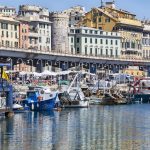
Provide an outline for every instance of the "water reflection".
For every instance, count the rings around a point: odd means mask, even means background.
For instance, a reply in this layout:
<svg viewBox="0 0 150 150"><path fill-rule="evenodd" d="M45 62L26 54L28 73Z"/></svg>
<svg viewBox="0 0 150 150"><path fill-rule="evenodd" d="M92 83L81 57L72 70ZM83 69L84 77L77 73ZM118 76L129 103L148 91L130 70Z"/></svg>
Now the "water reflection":
<svg viewBox="0 0 150 150"><path fill-rule="evenodd" d="M15 114L14 118L4 119L0 119L0 149L9 150L61 150L119 150L150 149L150 105L131 105L127 106L94 106L88 109L74 109L64 110L61 112L45 112L37 113L33 112L21 114Z"/></svg>

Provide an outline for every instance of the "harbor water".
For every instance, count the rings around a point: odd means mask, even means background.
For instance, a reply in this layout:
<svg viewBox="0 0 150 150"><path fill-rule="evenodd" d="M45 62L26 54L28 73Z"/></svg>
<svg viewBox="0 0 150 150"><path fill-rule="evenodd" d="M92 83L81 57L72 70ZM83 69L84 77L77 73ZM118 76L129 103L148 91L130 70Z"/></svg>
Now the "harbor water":
<svg viewBox="0 0 150 150"><path fill-rule="evenodd" d="M137 104L135 105L109 106L90 106L90 108L80 109L66 109L60 112L31 112L16 114L11 118L0 117L0 150L150 150L150 104Z"/></svg>

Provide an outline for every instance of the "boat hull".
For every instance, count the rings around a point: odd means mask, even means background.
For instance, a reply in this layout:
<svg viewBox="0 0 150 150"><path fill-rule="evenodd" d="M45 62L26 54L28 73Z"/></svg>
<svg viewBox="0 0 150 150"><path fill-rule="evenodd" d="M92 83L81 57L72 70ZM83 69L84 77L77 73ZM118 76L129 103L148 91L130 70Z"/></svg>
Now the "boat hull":
<svg viewBox="0 0 150 150"><path fill-rule="evenodd" d="M27 104L29 106L30 110L35 111L42 111L53 110L55 106L56 98L55 96L54 98L47 100L41 101L31 102Z"/></svg>
<svg viewBox="0 0 150 150"><path fill-rule="evenodd" d="M82 101L79 101L79 102L75 104L76 103L71 103L70 101L70 104L65 104L61 106L64 108L88 108L89 106L89 101L84 101L86 100Z"/></svg>
<svg viewBox="0 0 150 150"><path fill-rule="evenodd" d="M134 102L137 103L135 102L146 103L150 103L150 94L134 94L132 100L133 104Z"/></svg>

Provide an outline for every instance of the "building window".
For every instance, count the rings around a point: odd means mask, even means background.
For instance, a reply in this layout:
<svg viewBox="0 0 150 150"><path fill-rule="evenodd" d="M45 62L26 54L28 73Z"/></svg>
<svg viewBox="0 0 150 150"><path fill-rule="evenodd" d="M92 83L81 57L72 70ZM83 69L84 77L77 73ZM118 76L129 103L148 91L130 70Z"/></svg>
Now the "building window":
<svg viewBox="0 0 150 150"><path fill-rule="evenodd" d="M73 43L73 38L71 38L71 43Z"/></svg>
<svg viewBox="0 0 150 150"><path fill-rule="evenodd" d="M118 49L115 50L115 55L118 56Z"/></svg>
<svg viewBox="0 0 150 150"><path fill-rule="evenodd" d="M95 39L95 44L97 44L97 39Z"/></svg>
<svg viewBox="0 0 150 150"><path fill-rule="evenodd" d="M90 38L90 43L92 43L92 38Z"/></svg>
<svg viewBox="0 0 150 150"><path fill-rule="evenodd" d="M103 31L101 31L100 32L101 36L103 33ZM99 27L100 31L102 28L100 27ZM100 29L100 28L101 28L101 29Z"/></svg>
<svg viewBox="0 0 150 150"><path fill-rule="evenodd" d="M8 29L8 24L6 23L1 23L1 29Z"/></svg>
<svg viewBox="0 0 150 150"><path fill-rule="evenodd" d="M122 42L122 48L125 48L124 45L126 43Z"/></svg>
<svg viewBox="0 0 150 150"><path fill-rule="evenodd" d="M101 38L100 40L100 44L103 44L103 40Z"/></svg>
<svg viewBox="0 0 150 150"><path fill-rule="evenodd" d="M115 44L118 45L118 40L117 41L116 39Z"/></svg>
<svg viewBox="0 0 150 150"><path fill-rule="evenodd" d="M109 17L105 19L105 22L110 22L110 18Z"/></svg>
<svg viewBox="0 0 150 150"><path fill-rule="evenodd" d="M100 54L103 55L103 49L101 49Z"/></svg>
<svg viewBox="0 0 150 150"><path fill-rule="evenodd" d="M6 47L9 47L9 41L6 41Z"/></svg>
<svg viewBox="0 0 150 150"><path fill-rule="evenodd" d="M15 36L16 40L18 38L17 33L16 31Z"/></svg>
<svg viewBox="0 0 150 150"><path fill-rule="evenodd" d="M97 32L99 31L95 31L95 34L99 33Z"/></svg>
<svg viewBox="0 0 150 150"><path fill-rule="evenodd" d="M32 39L30 39L30 44L32 44Z"/></svg>
<svg viewBox="0 0 150 150"><path fill-rule="evenodd" d="M73 54L73 47L71 47L71 54Z"/></svg>
<svg viewBox="0 0 150 150"><path fill-rule="evenodd" d="M90 48L90 55L92 55L92 48Z"/></svg>
<svg viewBox="0 0 150 150"><path fill-rule="evenodd" d="M93 18L93 22L96 23L96 18Z"/></svg>
<svg viewBox="0 0 150 150"><path fill-rule="evenodd" d="M135 43L133 41L131 44L131 48L135 49L133 48L135 48Z"/></svg>
<svg viewBox="0 0 150 150"><path fill-rule="evenodd" d="M77 48L77 54L81 53L80 52L80 50L78 46Z"/></svg>
<svg viewBox="0 0 150 150"><path fill-rule="evenodd" d="M91 35L93 32L91 29L90 31Z"/></svg>
<svg viewBox="0 0 150 150"><path fill-rule="evenodd" d="M47 42L49 45L50 42L50 38L47 38L46 40L46 44ZM42 40L42 39L41 38L41 40Z"/></svg>
<svg viewBox="0 0 150 150"><path fill-rule="evenodd" d="M15 46L17 49L18 45L18 42L15 42Z"/></svg>
<svg viewBox="0 0 150 150"><path fill-rule="evenodd" d="M4 37L4 31L2 31L2 37Z"/></svg>
<svg viewBox="0 0 150 150"><path fill-rule="evenodd" d="M108 44L108 40L106 38L106 46Z"/></svg>
<svg viewBox="0 0 150 150"><path fill-rule="evenodd" d="M113 40L111 40L111 45L113 45Z"/></svg>
<svg viewBox="0 0 150 150"><path fill-rule="evenodd" d="M85 47L85 55L87 55L87 47Z"/></svg>
<svg viewBox="0 0 150 150"><path fill-rule="evenodd" d="M108 56L108 49L106 49L106 56Z"/></svg>
<svg viewBox="0 0 150 150"><path fill-rule="evenodd" d="M101 18L99 18L99 22L101 22Z"/></svg>
<svg viewBox="0 0 150 150"><path fill-rule="evenodd" d="M14 25L14 30L17 31L17 25Z"/></svg>
<svg viewBox="0 0 150 150"><path fill-rule="evenodd" d="M77 30L74 32L79 33L80 33L80 30Z"/></svg>
<svg viewBox="0 0 150 150"><path fill-rule="evenodd" d="M85 43L87 43L87 38L85 38Z"/></svg>
<svg viewBox="0 0 150 150"><path fill-rule="evenodd" d="M114 50L110 49L110 55L113 56L113 51Z"/></svg>
<svg viewBox="0 0 150 150"><path fill-rule="evenodd" d="M4 46L4 41L2 39L2 46Z"/></svg>
<svg viewBox="0 0 150 150"><path fill-rule="evenodd" d="M43 42L42 41L41 37L39 37L39 43Z"/></svg>
<svg viewBox="0 0 150 150"><path fill-rule="evenodd" d="M47 47L47 51L49 51L50 50L48 45Z"/></svg>
<svg viewBox="0 0 150 150"><path fill-rule="evenodd" d="M86 31L85 29L85 33L88 33L87 29Z"/></svg>
<svg viewBox="0 0 150 150"><path fill-rule="evenodd" d="M126 48L130 48L130 42L126 42Z"/></svg>
<svg viewBox="0 0 150 150"><path fill-rule="evenodd" d="M97 48L95 48L95 55L96 57L98 53L97 52Z"/></svg>
<svg viewBox="0 0 150 150"><path fill-rule="evenodd" d="M70 33L74 33L74 30L72 29L71 28Z"/></svg>
<svg viewBox="0 0 150 150"><path fill-rule="evenodd" d="M76 39L78 44L80 42L80 38L79 38Z"/></svg>

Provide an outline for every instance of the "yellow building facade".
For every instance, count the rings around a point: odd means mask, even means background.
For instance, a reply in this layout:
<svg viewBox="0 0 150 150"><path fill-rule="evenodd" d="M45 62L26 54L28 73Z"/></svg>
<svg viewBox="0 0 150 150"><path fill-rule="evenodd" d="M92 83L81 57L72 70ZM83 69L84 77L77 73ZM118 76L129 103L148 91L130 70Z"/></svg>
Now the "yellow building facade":
<svg viewBox="0 0 150 150"><path fill-rule="evenodd" d="M124 72L123 73L137 77L145 77L146 75L146 73L145 72L138 69L126 69L122 71Z"/></svg>
<svg viewBox="0 0 150 150"><path fill-rule="evenodd" d="M105 6L102 6L98 8L92 8L91 11L87 12L80 22L79 21L78 26L82 26L95 28L104 30L105 31L111 31L120 32L121 34L122 39L121 43L122 47L122 53L121 57L128 59L142 59L142 43L143 27L142 22L136 19L136 15L133 14L124 10L117 9L114 2L107 2Z"/></svg>
<svg viewBox="0 0 150 150"><path fill-rule="evenodd" d="M144 30L143 31L143 38L142 42L143 48L142 46L143 50L143 58L146 59L150 59L150 21L146 20L148 21L143 21Z"/></svg>

